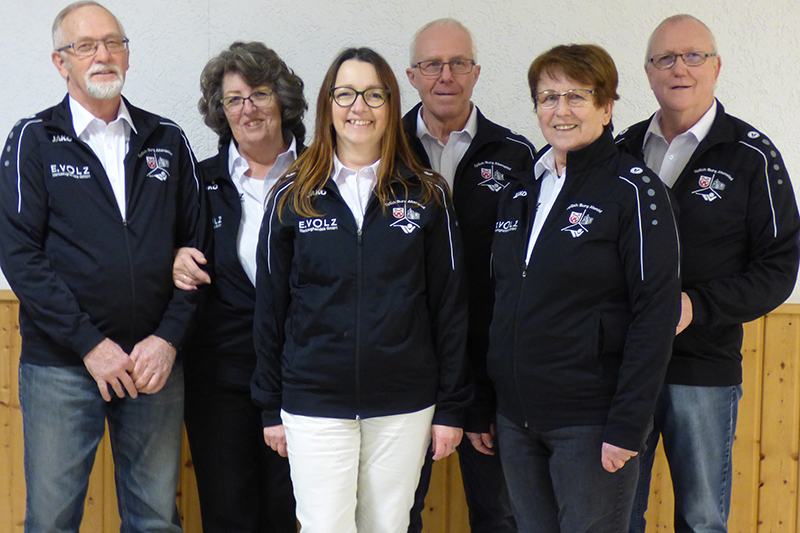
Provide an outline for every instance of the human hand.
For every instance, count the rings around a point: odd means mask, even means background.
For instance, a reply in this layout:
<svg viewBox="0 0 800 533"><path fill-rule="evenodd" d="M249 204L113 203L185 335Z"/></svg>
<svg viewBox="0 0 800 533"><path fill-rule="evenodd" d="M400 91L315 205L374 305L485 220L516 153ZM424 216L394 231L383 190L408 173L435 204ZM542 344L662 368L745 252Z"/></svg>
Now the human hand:
<svg viewBox="0 0 800 533"><path fill-rule="evenodd" d="M631 458L639 454L636 452L627 450L604 442L602 445L601 458L602 465L605 470L612 473L624 467L625 463Z"/></svg>
<svg viewBox="0 0 800 533"><path fill-rule="evenodd" d="M691 300L687 293L683 292L681 295L681 313L679 322L676 329L676 335L682 332L687 326L691 324L693 317L693 308Z"/></svg>
<svg viewBox="0 0 800 533"><path fill-rule="evenodd" d="M264 439L266 444L275 451L282 457L287 457L288 455L285 431L284 425L279 425L271 426L263 428Z"/></svg>
<svg viewBox="0 0 800 533"><path fill-rule="evenodd" d="M466 434L474 448L478 451L486 455L494 455L495 453L494 448L493 450L494 444L493 439L495 435L495 429L494 424L491 424L489 433L480 433L466 432Z"/></svg>
<svg viewBox="0 0 800 533"><path fill-rule="evenodd" d="M458 445L461 441L463 436L463 429L448 426L433 424L431 430L432 438L431 449L434 454L433 458L434 462L448 456L453 453Z"/></svg>
<svg viewBox="0 0 800 533"><path fill-rule="evenodd" d="M205 284L209 284L211 279L208 273L198 266L208 264L204 254L195 248L187 247L182 247L176 253L173 266L173 281L177 288L184 290L196 290L198 285Z"/></svg>
<svg viewBox="0 0 800 533"><path fill-rule="evenodd" d="M130 374L134 368L134 362L128 354L123 351L119 345L110 339L106 338L96 346L83 358L85 366L96 382L101 395L106 402L112 401L108 388L108 384L112 387L117 397L121 398L125 397L125 391L133 398L138 397L138 391Z"/></svg>
<svg viewBox="0 0 800 533"><path fill-rule="evenodd" d="M135 345L131 353L131 358L135 364L131 376L138 391L147 394L153 394L161 390L170 374L176 357L176 349L163 339L154 335L150 335Z"/></svg>

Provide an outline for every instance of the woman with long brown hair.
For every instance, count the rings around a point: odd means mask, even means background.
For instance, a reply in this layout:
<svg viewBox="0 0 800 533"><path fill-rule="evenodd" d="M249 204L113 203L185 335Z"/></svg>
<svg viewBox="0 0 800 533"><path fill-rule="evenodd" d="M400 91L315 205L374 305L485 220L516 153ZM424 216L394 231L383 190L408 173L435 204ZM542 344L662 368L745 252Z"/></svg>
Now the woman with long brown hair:
<svg viewBox="0 0 800 533"><path fill-rule="evenodd" d="M297 515L305 532L405 532L424 453L431 443L436 459L449 455L461 439L463 410L472 396L465 372L466 305L457 227L446 186L439 176L422 168L412 154L401 126L399 88L390 67L380 55L368 48L350 48L338 54L320 88L314 141L278 184L267 207L258 246L255 335L258 363L253 382L253 398L262 407L265 442L280 453L288 454L298 506Z"/></svg>

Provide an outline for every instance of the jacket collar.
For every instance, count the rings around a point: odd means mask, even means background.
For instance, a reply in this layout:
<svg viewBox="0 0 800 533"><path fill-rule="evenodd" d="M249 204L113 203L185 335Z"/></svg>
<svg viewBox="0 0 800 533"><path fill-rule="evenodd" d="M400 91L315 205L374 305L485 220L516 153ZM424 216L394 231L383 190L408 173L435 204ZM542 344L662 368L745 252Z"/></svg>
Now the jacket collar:
<svg viewBox="0 0 800 533"><path fill-rule="evenodd" d="M55 106L36 115L42 119L45 125L55 127L77 139L72 119L69 102L69 95L67 94L61 102ZM132 139L135 137L146 138L152 130L156 128L161 118L134 106L123 96L122 98L129 113L132 121L135 127L135 131L132 131Z"/></svg>

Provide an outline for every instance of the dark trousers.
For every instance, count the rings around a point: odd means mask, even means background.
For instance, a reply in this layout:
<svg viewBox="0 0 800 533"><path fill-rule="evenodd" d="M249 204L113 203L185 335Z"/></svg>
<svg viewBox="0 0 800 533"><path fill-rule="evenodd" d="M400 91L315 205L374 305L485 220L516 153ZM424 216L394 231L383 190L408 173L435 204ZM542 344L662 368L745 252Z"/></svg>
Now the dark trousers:
<svg viewBox="0 0 800 533"><path fill-rule="evenodd" d="M289 472L289 463L264 443L260 410L252 403L249 388L228 384L198 373L193 375L187 372L186 383L185 421L197 480L204 533L296 533L295 504Z"/></svg>
<svg viewBox="0 0 800 533"><path fill-rule="evenodd" d="M489 456L475 450L466 435L457 449L469 513L469 522L472 533L516 533L517 529L511 508L507 486L502 467L497 442L495 446L495 455ZM426 456L410 517L409 533L421 533L423 527L421 513L425 507L425 498L429 488L433 463L432 453L429 451Z"/></svg>
<svg viewBox="0 0 800 533"><path fill-rule="evenodd" d="M541 431L522 427L498 414L497 431L503 445L501 453L512 505L520 533L627 533L639 471L639 456L633 457L618 471L609 474L602 466L601 455L604 426L576 426Z"/></svg>

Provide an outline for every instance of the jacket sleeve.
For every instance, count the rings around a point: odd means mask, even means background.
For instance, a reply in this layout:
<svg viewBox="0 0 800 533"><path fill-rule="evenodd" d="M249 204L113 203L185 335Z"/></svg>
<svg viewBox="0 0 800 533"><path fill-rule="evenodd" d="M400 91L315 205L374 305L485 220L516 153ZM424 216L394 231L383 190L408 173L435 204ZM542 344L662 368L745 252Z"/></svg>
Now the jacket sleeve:
<svg viewBox="0 0 800 533"><path fill-rule="evenodd" d="M294 236L293 227L285 227L278 216L276 204L285 189L277 192L270 200L263 219L257 248L256 297L254 323L254 339L256 354L256 366L251 383L251 392L254 403L262 409L262 420L263 428L281 424L280 413L282 401L282 354L286 337L285 324L290 302L290 275L294 252Z"/></svg>
<svg viewBox="0 0 800 533"><path fill-rule="evenodd" d="M747 248L742 269L733 275L715 278L704 283L694 285L686 291L692 301L693 313L692 326L741 324L758 318L771 311L786 300L794 289L797 276L800 253L800 220L790 178L780 155L774 147L768 154L743 141L737 149L751 151L755 162L749 180L749 196L745 222L747 234Z"/></svg>
<svg viewBox="0 0 800 533"><path fill-rule="evenodd" d="M73 294L53 269L44 249L48 226L49 195L41 151L47 148L39 119L30 119L18 122L8 137L0 166L0 262L4 273L26 314L38 327L57 343L67 346L83 357L106 337L91 323L88 315L82 311Z"/></svg>
<svg viewBox="0 0 800 533"><path fill-rule="evenodd" d="M473 399L473 386L469 377L466 355L466 337L468 317L466 287L464 282L460 234L449 194L441 186L439 190L443 206L437 206L436 220L426 235L425 248L426 288L432 323L433 340L439 364L439 386L433 423L456 427L463 427L466 408Z"/></svg>
<svg viewBox="0 0 800 533"><path fill-rule="evenodd" d="M620 176L631 192L620 224L619 249L628 287L631 315L617 378L617 388L610 408L603 441L628 450L638 451L642 449L666 371L680 311L679 248L677 226L667 189L658 177L649 171L637 176Z"/></svg>
<svg viewBox="0 0 800 533"><path fill-rule="evenodd" d="M176 128L179 133L178 147L180 158L178 179L179 185L176 201L176 226L174 238L174 248L194 247L202 251L208 258L211 247L211 235L207 228L208 221L206 217L204 197L206 192L201 183L196 160L185 133L176 124L166 123L165 128ZM190 328L195 313L204 299L208 287L204 286L195 291L183 291L173 286L171 299L154 334L177 347L182 345Z"/></svg>

